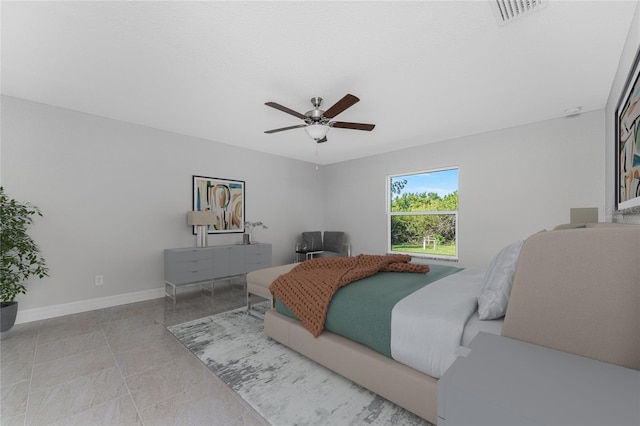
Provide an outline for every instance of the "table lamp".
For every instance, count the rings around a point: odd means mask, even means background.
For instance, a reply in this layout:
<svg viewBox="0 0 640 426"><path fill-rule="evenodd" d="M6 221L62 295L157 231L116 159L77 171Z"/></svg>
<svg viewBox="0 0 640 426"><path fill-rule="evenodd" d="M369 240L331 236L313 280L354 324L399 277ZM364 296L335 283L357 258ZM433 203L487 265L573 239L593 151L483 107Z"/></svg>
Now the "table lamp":
<svg viewBox="0 0 640 426"><path fill-rule="evenodd" d="M208 231L207 226L215 223L216 218L214 213L210 211L191 211L187 213L187 221L188 225L196 226L196 247L207 247L208 245L207 241Z"/></svg>

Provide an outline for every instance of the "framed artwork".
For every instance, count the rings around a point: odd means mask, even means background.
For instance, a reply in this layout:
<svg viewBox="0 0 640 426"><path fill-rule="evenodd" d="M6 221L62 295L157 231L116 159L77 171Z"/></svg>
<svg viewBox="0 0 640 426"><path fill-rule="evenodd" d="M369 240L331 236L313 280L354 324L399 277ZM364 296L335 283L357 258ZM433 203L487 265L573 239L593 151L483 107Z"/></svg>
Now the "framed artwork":
<svg viewBox="0 0 640 426"><path fill-rule="evenodd" d="M243 181L215 178L194 175L192 184L193 202L193 211L211 211L215 213L216 219L214 225L208 225L208 234L235 233L244 233L245 182ZM194 225L194 235L196 230Z"/></svg>
<svg viewBox="0 0 640 426"><path fill-rule="evenodd" d="M615 201L617 210L623 210L640 207L640 50L639 48L616 110L615 124L616 130L616 151Z"/></svg>

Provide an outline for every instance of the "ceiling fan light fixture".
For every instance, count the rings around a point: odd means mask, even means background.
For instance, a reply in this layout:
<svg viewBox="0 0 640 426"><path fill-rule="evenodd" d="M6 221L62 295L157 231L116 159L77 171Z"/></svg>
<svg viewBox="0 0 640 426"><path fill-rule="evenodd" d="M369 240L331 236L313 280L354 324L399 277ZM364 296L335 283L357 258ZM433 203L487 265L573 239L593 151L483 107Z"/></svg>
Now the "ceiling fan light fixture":
<svg viewBox="0 0 640 426"><path fill-rule="evenodd" d="M305 131L310 137L316 141L323 139L326 135L330 127L329 125L318 123L313 123L305 127Z"/></svg>

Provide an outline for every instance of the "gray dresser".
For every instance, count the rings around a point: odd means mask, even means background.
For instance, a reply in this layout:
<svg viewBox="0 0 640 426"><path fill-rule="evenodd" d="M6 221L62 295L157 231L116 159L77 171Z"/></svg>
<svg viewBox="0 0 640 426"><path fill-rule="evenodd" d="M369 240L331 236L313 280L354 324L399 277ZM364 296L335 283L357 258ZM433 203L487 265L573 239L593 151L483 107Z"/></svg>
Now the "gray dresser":
<svg viewBox="0 0 640 426"><path fill-rule="evenodd" d="M236 276L243 275L255 270L271 267L272 261L272 249L271 244L261 244L241 245L236 244L212 246L201 248L192 247L184 248L164 249L164 275L166 296L172 298L175 304L176 288L180 286L193 284L208 285L212 295L214 280L231 278Z"/></svg>

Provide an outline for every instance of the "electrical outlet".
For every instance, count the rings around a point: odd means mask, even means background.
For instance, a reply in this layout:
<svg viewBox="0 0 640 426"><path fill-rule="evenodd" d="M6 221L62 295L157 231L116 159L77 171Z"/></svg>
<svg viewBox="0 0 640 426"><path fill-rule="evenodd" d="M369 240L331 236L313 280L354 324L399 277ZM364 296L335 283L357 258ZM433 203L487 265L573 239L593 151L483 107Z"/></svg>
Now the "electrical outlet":
<svg viewBox="0 0 640 426"><path fill-rule="evenodd" d="M103 285L104 280L104 276L102 275L96 275L95 278L95 285L98 286Z"/></svg>

